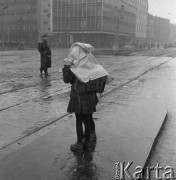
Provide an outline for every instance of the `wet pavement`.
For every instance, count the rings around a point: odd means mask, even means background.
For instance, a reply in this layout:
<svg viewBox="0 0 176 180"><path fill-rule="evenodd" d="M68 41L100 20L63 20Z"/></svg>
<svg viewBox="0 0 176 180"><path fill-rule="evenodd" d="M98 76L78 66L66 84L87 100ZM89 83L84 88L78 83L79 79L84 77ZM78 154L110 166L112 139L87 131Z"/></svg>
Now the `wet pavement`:
<svg viewBox="0 0 176 180"><path fill-rule="evenodd" d="M146 160L152 145L165 117L167 110L158 100L152 100L150 95L151 91L145 91L140 88L138 82L135 82L121 89L122 95L116 92L112 93L110 98L108 97L102 99L102 103L98 107L98 111L94 114L95 124L96 122L97 142L95 145L95 149L92 153L72 154L69 149L70 144L74 142L76 138L75 129L75 120L74 116L67 117L58 122L58 126L47 134L37 139L27 146L18 150L19 151L14 150L9 154L1 159L0 166L0 178L8 180L12 179L12 178L20 180L25 179L41 180L70 179L104 179L102 180L114 179L116 173L115 168L115 162L133 162L130 172L134 172L135 166L144 166ZM160 112L159 115L156 111Z"/></svg>
<svg viewBox="0 0 176 180"><path fill-rule="evenodd" d="M175 122L176 116L176 95L175 91L176 87L176 59L173 60L175 61L171 61L160 68L157 72L153 72L150 77L150 78L155 77L155 81L157 81L157 79L160 79L160 83L157 83L157 88L155 87L153 88L153 92L155 95L157 91L160 91L165 96L158 94L157 93L157 97L162 98L163 98L168 110L168 117L161 131L157 141L152 151L148 164L148 166L156 166L156 162L157 163L162 167L164 168L159 171L159 176L163 178L163 173L166 172L165 168L171 166L169 167L173 168L173 172L172 176L169 175L166 177L176 177L176 120ZM151 175L152 179L156 179L156 173L152 171Z"/></svg>
<svg viewBox="0 0 176 180"><path fill-rule="evenodd" d="M90 179L90 177L96 179L113 179L115 174L115 167L114 163L121 158L126 157L125 161L130 161L127 154L123 154L125 149L135 153L141 152L141 146L135 145L135 138L129 139L135 133L142 138L143 132L139 125L138 131L134 128L129 129L129 123L125 124L124 129L127 128L125 132L116 130L123 124L117 117L121 114L121 120L125 119L127 123L130 118L135 119L135 116L142 118L144 113L154 116L150 111L155 107L161 116L154 127L159 129L164 119L166 106L168 109L168 103L170 92L164 84L170 82L170 78L174 76L174 72L169 69L175 65L167 65L165 69L159 67L155 70L140 77L141 74L150 70L154 67L170 59L170 57L159 58L153 57L135 56L127 57L105 56L100 55L95 57L110 73L115 79L111 84L106 87L105 93L117 86L121 86L132 79L132 83L126 85L116 91L101 99L102 103L98 105L98 111L95 115L98 139L94 153L88 153L81 156L76 156L70 153L69 146L75 139L75 123L74 116L69 116L57 123L52 131L38 139L34 138L37 141L31 140L28 145L20 147L18 151L12 148L6 155L2 155L0 179L4 180L13 179L42 179L73 179L79 176L83 179ZM50 71L50 76L46 78L39 76L38 66L39 64L39 55L34 51L30 52L28 51L21 54L11 52L11 56L5 55L1 55L4 61L1 61L1 85L0 105L1 109L0 114L0 134L0 146L2 147L14 140L33 131L37 128L65 114L68 101L69 85L65 85L62 81L62 75L58 72L62 65L62 59L67 55L66 51L59 52L54 50L53 55L53 67ZM147 132L150 132L153 139L148 141L143 148L146 153L142 153L139 159L146 159L150 148L157 133L155 128L153 135L150 127L145 120L148 130L145 135L149 140ZM79 166L83 176L76 173ZM174 87L174 79L169 85ZM13 168L9 169L10 164L14 164ZM119 135L126 134L125 138ZM143 143L139 140L136 144ZM89 175L85 175L85 168L88 174ZM153 119L149 118L152 124ZM150 102L150 104L146 105L146 102ZM43 162L47 162L43 167ZM122 112L129 112L123 114ZM111 169L107 170L109 166ZM173 101L172 106L175 102Z"/></svg>
<svg viewBox="0 0 176 180"><path fill-rule="evenodd" d="M0 123L1 127L0 148L19 138L31 132L49 122L65 114L69 96L69 85L63 84L62 75L59 70L62 66L62 60L68 55L66 50L61 51L53 50L53 67L49 71L50 75L48 78L39 76L39 53L35 51L14 52L10 52L8 57L8 52L2 52L1 71L0 87L1 91L0 98L0 114L1 118ZM139 75L154 66L168 59L168 57L161 59L157 59L154 57L146 57L140 56L128 57L104 56L98 55L97 59L115 78L114 82L108 86L107 91L115 86L119 86L125 83L129 80Z"/></svg>

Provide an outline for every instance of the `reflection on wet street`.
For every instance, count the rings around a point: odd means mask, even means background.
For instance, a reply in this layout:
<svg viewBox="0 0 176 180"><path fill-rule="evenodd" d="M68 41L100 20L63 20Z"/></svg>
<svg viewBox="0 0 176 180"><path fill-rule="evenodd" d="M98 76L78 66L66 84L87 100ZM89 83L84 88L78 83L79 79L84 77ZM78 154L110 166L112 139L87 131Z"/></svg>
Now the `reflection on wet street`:
<svg viewBox="0 0 176 180"><path fill-rule="evenodd" d="M74 160L70 165L68 175L70 179L75 180L79 180L77 179L83 180L81 179L88 180L92 179L94 180L98 180L98 174L96 164L93 159L95 146L96 146L96 143L93 143L92 146L94 146L92 152L86 151L88 152L80 153L74 153Z"/></svg>
<svg viewBox="0 0 176 180"><path fill-rule="evenodd" d="M63 52L53 51L53 67L49 71L49 76L39 76L39 54L35 51L24 51L22 52L11 52L11 56L4 56L3 51L2 54L1 69L0 76L1 74L0 85L1 89L0 100L0 113L1 117L0 124L6 124L2 130L2 140L0 143L0 147L20 137L24 134L41 126L52 119L56 119L65 114L69 97L70 86L64 83L62 79L62 73L58 73L63 64L62 62L68 51ZM157 59L153 57L131 56L133 57L97 56L99 63L103 65L114 78L114 80L110 84L106 86L105 93L109 91L113 87L120 86L122 85L134 77L138 76L146 70L158 64L167 60L168 58ZM28 76L28 78L24 77Z"/></svg>
<svg viewBox="0 0 176 180"><path fill-rule="evenodd" d="M58 73L58 68L62 65L62 61L55 60L55 66L49 72L50 76L46 77L44 76L40 77L39 72L39 54L35 51L33 51L32 56L30 51L24 51L22 52L8 52L8 55L5 56L2 55L0 76L1 77L0 81L1 81L0 85L1 89L0 98L0 113L1 135L2 133L0 144L1 147L6 144L18 138L22 135L27 133L41 126L52 119L57 117L65 113L66 103L63 98L59 100L59 94L66 93L68 92L68 87L63 87L64 83L60 79L60 83L57 79L61 78L61 74ZM64 57L64 53L58 58ZM0 52L3 54L4 52ZM12 56L9 55L11 53ZM28 78L24 77L28 76Z"/></svg>
<svg viewBox="0 0 176 180"><path fill-rule="evenodd" d="M140 153L141 147L133 144L139 144L143 142L145 137L147 136L145 145L141 148L146 149L151 146L150 134L145 131L145 127L149 127L154 123L151 118L149 123L145 122L136 120L135 116L139 108L142 115L147 112L142 110L143 102L152 100L153 106L157 109L155 102L166 102L169 92L163 87L163 83L166 82L165 77L167 69L162 72L162 80L159 71L160 67L159 65L168 61L171 57L162 57L130 56L126 57L122 56L97 56L98 61L105 67L114 79L113 81L106 86L104 96L99 98L99 103L97 107L97 111L94 115L98 137L97 143L93 144L92 152L86 152L79 154L74 154L70 152L69 146L75 139L75 119L74 115L67 116L55 124L55 131L50 132L48 136L40 138L29 147L26 147L20 151L13 154L11 158L17 162L23 162L26 166L32 164L30 171L34 173L34 177L38 177L40 171L50 179L54 180L60 175L67 180L104 180L113 179L115 172L115 162L120 161L122 157L128 159L131 155L137 159L138 156L143 157L144 155ZM65 84L62 79L62 73L58 72L62 65L62 60L67 54L54 51L53 67L49 71L49 76L40 76L38 65L36 59L39 59L38 54L27 51L23 55L15 53L14 61L10 56L2 57L5 62L1 61L1 72L2 77L0 85L1 89L0 100L0 148L25 135L35 132L35 130L65 115L69 99L70 85ZM130 111L126 112L129 107L136 113L130 115ZM139 152L134 151L133 147L138 148ZM20 160L18 154L24 153ZM22 163L17 166L20 171ZM14 167L12 174L17 172ZM9 68L15 70L6 72ZM163 91L157 94L159 88ZM41 164L45 169L40 169ZM11 178L7 172L6 176ZM113 150L118 148L118 152ZM157 69L151 70L157 66ZM35 164L32 159L36 160ZM133 101L137 99L137 103ZM141 134L140 138L137 134ZM25 148L26 152L22 152ZM4 166L3 162L0 166ZM41 144L41 146L36 145Z"/></svg>
<svg viewBox="0 0 176 180"><path fill-rule="evenodd" d="M50 89L52 89L51 78L49 78L50 76L46 77L43 77L45 78L41 77L41 81L38 89L39 91L39 98L42 98L44 94L46 96L50 95ZM49 98L45 98L44 101L46 99L46 101L52 96L49 96Z"/></svg>

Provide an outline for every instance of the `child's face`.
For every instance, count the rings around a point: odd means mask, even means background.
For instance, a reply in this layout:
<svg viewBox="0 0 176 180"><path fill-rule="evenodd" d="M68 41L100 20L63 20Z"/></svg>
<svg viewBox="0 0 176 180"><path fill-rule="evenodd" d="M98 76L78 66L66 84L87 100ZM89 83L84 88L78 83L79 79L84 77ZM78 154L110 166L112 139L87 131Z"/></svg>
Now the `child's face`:
<svg viewBox="0 0 176 180"><path fill-rule="evenodd" d="M43 37L43 40L46 41L47 41L47 37Z"/></svg>

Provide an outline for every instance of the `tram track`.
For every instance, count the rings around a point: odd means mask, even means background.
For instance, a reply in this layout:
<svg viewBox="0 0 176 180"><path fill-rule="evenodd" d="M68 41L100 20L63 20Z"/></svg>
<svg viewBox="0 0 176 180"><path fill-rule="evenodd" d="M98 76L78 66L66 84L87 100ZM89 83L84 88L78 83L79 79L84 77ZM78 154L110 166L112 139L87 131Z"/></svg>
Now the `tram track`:
<svg viewBox="0 0 176 180"><path fill-rule="evenodd" d="M107 93L103 94L103 98L104 97L108 95L121 88L122 88L132 82L135 81L146 74L155 69L158 68L164 64L174 59L176 56L172 58L163 62L156 66L149 69L145 71L139 75L135 77L130 79L130 80L125 83L124 83L121 85L117 87L112 88L109 92L105 92Z"/></svg>
<svg viewBox="0 0 176 180"><path fill-rule="evenodd" d="M7 93L11 93L25 89L30 88L41 85L40 81L39 83L37 83L26 86L18 88L17 88L10 90L2 92L0 92L0 96ZM132 63L138 61L148 59L152 57L146 56L148 57L138 59L132 60L128 62L121 63L118 65L123 65ZM154 59L148 60L151 61L158 59L162 57L166 57L173 54L176 54L175 52L171 52L173 53L168 53L168 54L153 58ZM62 77L60 78L56 78L48 81L44 84L46 85L52 82L52 81L61 80L62 78ZM57 72L59 71L55 71L53 72L49 75L55 74L59 73ZM24 78L38 77L39 76L28 76ZM60 58L58 59L62 59L64 58Z"/></svg>
<svg viewBox="0 0 176 180"><path fill-rule="evenodd" d="M33 87L38 86L41 84L40 81L39 83L31 84L30 85L18 88L17 88L10 90L2 92L0 92L0 96L1 95L8 93L12 93L16 91L19 91L24 89ZM33 76L29 75L31 76L22 77L26 79L32 78L39 77L39 75ZM46 85L50 83L51 81L60 80L61 78L58 79L58 78L54 79L53 79L49 81L46 83L45 82ZM51 72L50 75L50 76L54 74L57 74L59 72L57 71L53 71L55 72ZM10 79L10 81L0 82L0 84L3 83L7 83L11 81ZM58 58L58 60L62 60L64 58L62 57L63 58Z"/></svg>
<svg viewBox="0 0 176 180"><path fill-rule="evenodd" d="M41 85L41 81L40 83L33 84L26 86L22 87L7 91L3 92L0 93L0 95L6 94L7 93L11 93L25 89L37 86ZM53 79L49 81L48 81L44 84L46 85L52 82L53 81L57 80L61 80L63 78L58 78L60 79ZM59 72L55 72L53 73L57 73Z"/></svg>
<svg viewBox="0 0 176 180"><path fill-rule="evenodd" d="M52 95L46 94L42 96L41 96L37 98L38 97L31 99L30 99L23 101L20 103L15 104L1 109L0 110L1 113L2 111L10 109L21 105L32 101L39 102L41 98L42 99L46 97L50 96ZM58 91L62 91L63 89L58 89L60 90L57 90L51 93L55 93L53 94L60 92ZM69 89L71 87L66 87L64 90L66 89Z"/></svg>
<svg viewBox="0 0 176 180"><path fill-rule="evenodd" d="M2 151L16 144L22 140L23 140L28 137L29 137L34 134L47 127L68 116L69 114L70 113L66 113L61 116L53 120L51 120L47 121L44 125L43 123L40 127L37 127L28 133L5 145L1 147L0 146L0 151ZM102 97L104 98L109 95L122 88L143 76L155 69L156 69L172 60L176 57L176 56L172 57L170 59L166 60L163 62L157 65L146 70L142 73L141 73L138 75L132 78L126 82L118 86L116 86L112 88L110 88L107 92L103 93ZM159 58L161 58L160 56Z"/></svg>
<svg viewBox="0 0 176 180"><path fill-rule="evenodd" d="M14 104L0 109L0 112L11 109L12 108L16 107L21 105L32 101L39 102L40 100L41 99L42 99L48 96L52 96L51 95L47 93L43 95L42 96L33 98L31 99L25 100L19 103ZM56 93L61 92L64 90L64 91L70 88L70 86L66 87L65 85L64 87L60 88L53 92L51 93L55 95ZM141 59L134 60L124 63L120 63L120 65L123 65L129 63L135 62L141 60L142 60L147 58L143 58ZM44 85L48 86L46 85L50 83L53 81L58 80L58 81L62 79L63 78L58 78L60 79L53 79L44 84ZM161 57L152 58L154 59L150 60L148 61L155 61L153 60L159 59L163 57L167 57L168 55L168 54L165 55ZM116 68L114 71L113 69L110 73L110 74L118 70ZM170 53L169 55L172 54L176 54L176 53ZM29 87L24 87L27 88ZM34 86L36 86L35 84ZM21 89L23 89L22 87ZM2 95L1 93L0 95ZM139 76L140 78L140 75ZM123 88L123 85L122 86Z"/></svg>

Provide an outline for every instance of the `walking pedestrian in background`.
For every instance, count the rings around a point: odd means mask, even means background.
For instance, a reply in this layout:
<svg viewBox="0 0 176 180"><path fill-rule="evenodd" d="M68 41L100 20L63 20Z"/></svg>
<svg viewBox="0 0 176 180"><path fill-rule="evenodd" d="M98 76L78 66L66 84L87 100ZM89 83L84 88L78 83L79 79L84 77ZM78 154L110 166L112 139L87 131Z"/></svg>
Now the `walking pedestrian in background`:
<svg viewBox="0 0 176 180"><path fill-rule="evenodd" d="M41 56L40 62L41 60L40 74L42 75L43 70L45 74L45 76L48 76L48 68L51 68L51 51L50 46L47 40L47 34L43 34L42 36L42 40L38 43L38 51L40 52Z"/></svg>

